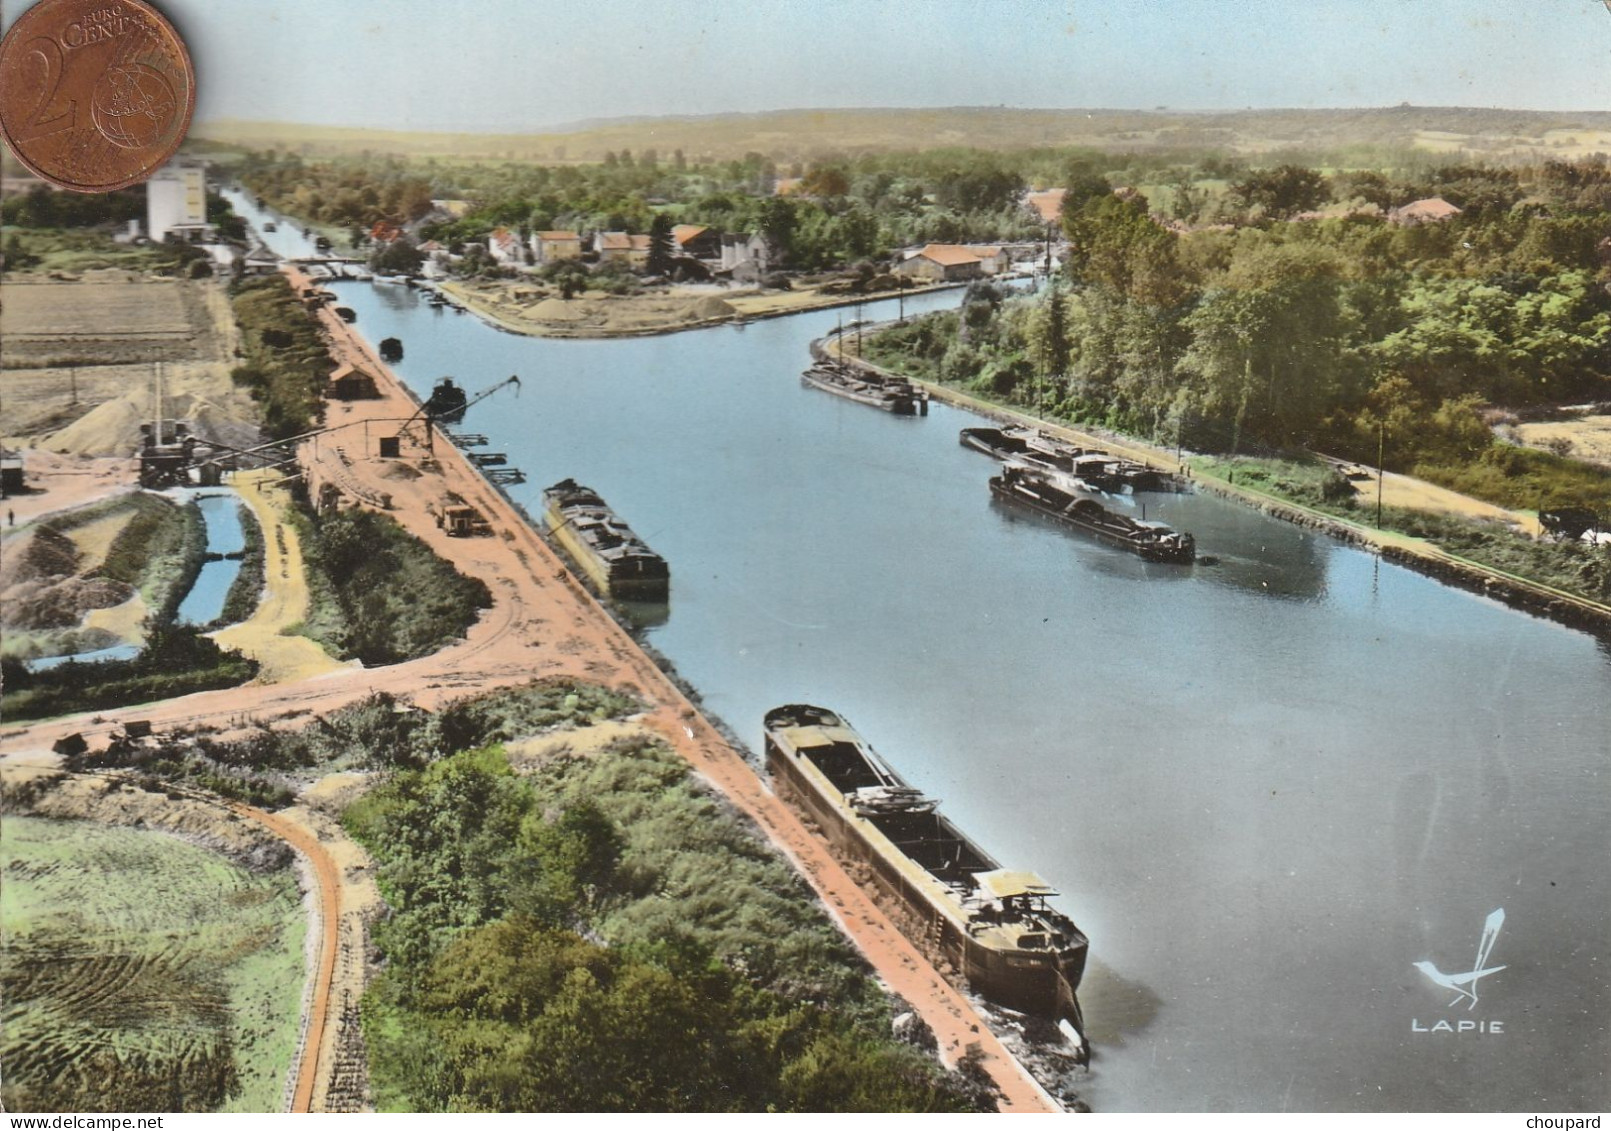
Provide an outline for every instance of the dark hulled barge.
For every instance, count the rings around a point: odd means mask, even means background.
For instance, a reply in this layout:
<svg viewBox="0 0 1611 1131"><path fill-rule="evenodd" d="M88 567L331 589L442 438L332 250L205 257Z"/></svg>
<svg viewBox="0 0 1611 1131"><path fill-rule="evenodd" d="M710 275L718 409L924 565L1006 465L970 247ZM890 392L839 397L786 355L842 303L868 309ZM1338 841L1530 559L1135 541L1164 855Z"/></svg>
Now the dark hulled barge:
<svg viewBox="0 0 1611 1131"><path fill-rule="evenodd" d="M590 489L568 479L544 490L544 523L552 539L601 592L614 597L651 602L669 599L669 570L665 560L653 551Z"/></svg>
<svg viewBox="0 0 1611 1131"><path fill-rule="evenodd" d="M1065 481L1056 481L1029 468L1010 464L1003 466L1001 474L989 480L990 490L995 497L1030 509L1054 521L1092 535L1105 544L1129 551L1148 561L1188 564L1195 560L1195 540L1191 534L1176 531L1162 523L1136 519L1104 509L1097 501L1072 491Z"/></svg>
<svg viewBox="0 0 1611 1131"><path fill-rule="evenodd" d="M908 785L835 713L809 704L777 707L765 715L767 764L776 792L815 821L839 856L867 868L875 889L894 905L894 919L910 940L939 964L947 965L983 996L1013 1009L1082 1026L1076 993L1084 971L1088 940L1069 918L1046 904L1056 893L1035 874L1004 869L937 811L937 802Z"/></svg>
<svg viewBox="0 0 1611 1131"><path fill-rule="evenodd" d="M927 415L929 400L928 391L901 377L883 377L868 371L860 371L824 362L813 365L801 375L802 384L897 415Z"/></svg>

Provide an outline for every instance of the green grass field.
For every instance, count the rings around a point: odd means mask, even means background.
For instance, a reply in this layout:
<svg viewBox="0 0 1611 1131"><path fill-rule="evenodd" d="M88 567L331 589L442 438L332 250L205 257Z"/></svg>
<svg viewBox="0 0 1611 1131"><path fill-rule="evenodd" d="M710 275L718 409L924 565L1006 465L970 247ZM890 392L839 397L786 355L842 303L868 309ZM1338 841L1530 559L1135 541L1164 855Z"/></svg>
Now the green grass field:
<svg viewBox="0 0 1611 1131"><path fill-rule="evenodd" d="M279 1111L288 1067L298 1042L306 923L292 872L254 875L212 852L165 834L79 822L7 816L0 834L0 916L6 938L0 961L4 1032L0 1056L5 1066L4 1101L9 1110Z"/></svg>

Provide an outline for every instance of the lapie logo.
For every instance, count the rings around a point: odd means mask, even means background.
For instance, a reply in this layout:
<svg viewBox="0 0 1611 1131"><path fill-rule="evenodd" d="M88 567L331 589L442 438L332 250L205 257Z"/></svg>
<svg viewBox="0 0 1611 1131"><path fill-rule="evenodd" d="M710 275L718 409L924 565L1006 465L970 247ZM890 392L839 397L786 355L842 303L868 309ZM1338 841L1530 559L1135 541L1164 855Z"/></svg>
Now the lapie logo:
<svg viewBox="0 0 1611 1131"><path fill-rule="evenodd" d="M1446 1008L1452 1008L1465 1001L1469 1013L1479 1002L1478 987L1482 979L1506 969L1505 965L1486 966L1505 919L1505 911L1501 908L1490 913L1485 922L1476 950L1475 960L1470 971L1458 973L1445 973L1431 960L1418 961L1412 964L1434 985L1453 992L1454 996ZM1427 1027L1417 1019L1412 1021L1412 1032L1503 1033L1503 1021L1462 1020L1452 1023L1443 1019Z"/></svg>

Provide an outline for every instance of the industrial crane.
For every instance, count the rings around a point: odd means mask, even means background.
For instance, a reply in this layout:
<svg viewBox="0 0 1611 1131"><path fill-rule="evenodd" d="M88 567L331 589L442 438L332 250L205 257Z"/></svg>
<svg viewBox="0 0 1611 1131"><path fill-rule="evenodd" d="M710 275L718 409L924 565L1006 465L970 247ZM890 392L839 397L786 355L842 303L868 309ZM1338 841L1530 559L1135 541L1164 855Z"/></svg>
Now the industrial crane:
<svg viewBox="0 0 1611 1131"><path fill-rule="evenodd" d="M400 427L394 439L399 441L416 422L422 422L425 430L424 446L429 454L434 452L434 424L440 419L445 419L451 416L461 418L468 409L505 387L512 384L518 389L521 383L518 375L512 375L489 387L460 404L456 404L445 411L437 412L430 409L431 401L427 401ZM452 379L444 379L450 384Z"/></svg>

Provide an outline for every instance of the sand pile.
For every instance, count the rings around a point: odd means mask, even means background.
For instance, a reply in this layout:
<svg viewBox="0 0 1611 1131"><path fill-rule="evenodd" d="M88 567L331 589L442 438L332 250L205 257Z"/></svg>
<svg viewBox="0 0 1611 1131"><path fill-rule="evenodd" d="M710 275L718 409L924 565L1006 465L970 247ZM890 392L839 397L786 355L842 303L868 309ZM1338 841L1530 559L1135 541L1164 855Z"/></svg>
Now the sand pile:
<svg viewBox="0 0 1611 1131"><path fill-rule="evenodd" d="M0 569L0 622L7 628L22 630L45 630L77 627L89 611L118 605L128 600L135 590L129 584L105 578L85 578L77 576L81 555L70 537L47 527L41 527L7 543Z"/></svg>
<svg viewBox="0 0 1611 1131"><path fill-rule="evenodd" d="M77 627L89 611L120 605L131 597L134 589L125 583L105 578L88 578L70 577L55 584L25 583L0 594L4 607L4 623L6 627L24 630L42 630Z"/></svg>
<svg viewBox="0 0 1611 1131"><path fill-rule="evenodd" d="M724 300L714 295L709 295L690 303L687 309L687 316L700 319L711 319L725 317L730 317L736 314L736 309Z"/></svg>
<svg viewBox="0 0 1611 1131"><path fill-rule="evenodd" d="M59 431L41 438L40 446L56 452L85 455L128 455L138 450L140 440L139 425L148 421L149 409L145 403L138 403L134 397L126 396L105 402Z"/></svg>
<svg viewBox="0 0 1611 1131"><path fill-rule="evenodd" d="M576 302L550 297L535 305L529 312L529 317L535 320L549 322L574 322L583 319L586 313L584 308Z"/></svg>
<svg viewBox="0 0 1611 1131"><path fill-rule="evenodd" d="M69 536L48 527L41 527L6 541L4 552L0 557L0 589L7 590L21 583L36 581L52 582L76 573L80 555L75 543Z"/></svg>

